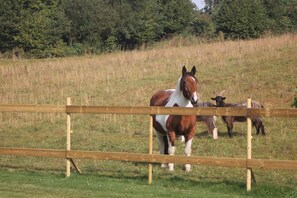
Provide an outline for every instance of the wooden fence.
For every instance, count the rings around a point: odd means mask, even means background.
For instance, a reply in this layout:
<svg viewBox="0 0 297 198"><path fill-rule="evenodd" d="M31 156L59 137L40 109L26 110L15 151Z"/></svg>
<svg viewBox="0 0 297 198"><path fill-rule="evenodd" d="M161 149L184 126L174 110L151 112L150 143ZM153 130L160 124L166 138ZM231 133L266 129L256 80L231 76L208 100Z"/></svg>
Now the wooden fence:
<svg viewBox="0 0 297 198"><path fill-rule="evenodd" d="M66 159L66 176L70 176L70 164L71 162L79 173L80 171L72 159L116 160L121 161L146 162L149 163L148 174L149 185L152 181L152 163L167 163L190 164L213 166L247 168L247 190L251 191L251 177L253 168L270 169L282 169L297 170L297 160L278 160L256 159L251 158L251 152L252 148L251 141L251 125L250 116L277 117L297 117L297 109L271 109L267 108L263 109L227 107L228 108L212 108L202 107L198 108L166 107L118 107L96 106L76 106L70 104L70 100L68 97L66 106L38 105L0 105L0 112L20 112L43 113L64 113L67 117L67 127L66 150L50 149L15 148L0 147L0 155L27 156L62 158ZM248 116L247 126L248 130L247 140L247 158L206 157L198 156L173 156L152 154L152 142L153 138L152 115L156 114L171 115L205 115L228 116ZM149 115L150 119L149 134L149 154L139 153L104 152L92 151L87 151L71 150L71 142L70 133L71 119L70 115L74 113L85 114L121 114L144 115ZM250 103L250 99L248 99L248 104Z"/></svg>

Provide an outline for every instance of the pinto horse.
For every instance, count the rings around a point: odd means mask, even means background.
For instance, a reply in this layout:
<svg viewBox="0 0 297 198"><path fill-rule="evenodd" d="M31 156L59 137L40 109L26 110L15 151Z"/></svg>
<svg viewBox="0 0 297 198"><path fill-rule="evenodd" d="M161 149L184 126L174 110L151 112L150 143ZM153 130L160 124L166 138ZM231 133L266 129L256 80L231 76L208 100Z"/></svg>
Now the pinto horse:
<svg viewBox="0 0 297 198"><path fill-rule="evenodd" d="M185 137L185 154L190 157L191 151L192 140L195 134L196 119L196 115L153 115L153 126L157 132L158 142L160 154L165 154L174 155L175 151L175 141L177 137ZM194 65L189 73L184 65L182 71L182 76L178 80L175 89L163 90L157 92L151 97L150 102L150 106L180 107L193 107L193 104L197 103L198 99L196 91L198 82L195 76L196 71L196 67ZM170 171L174 171L174 166L172 162L168 164ZM190 164L186 164L185 169L188 173L191 169ZM166 167L163 163L161 167Z"/></svg>

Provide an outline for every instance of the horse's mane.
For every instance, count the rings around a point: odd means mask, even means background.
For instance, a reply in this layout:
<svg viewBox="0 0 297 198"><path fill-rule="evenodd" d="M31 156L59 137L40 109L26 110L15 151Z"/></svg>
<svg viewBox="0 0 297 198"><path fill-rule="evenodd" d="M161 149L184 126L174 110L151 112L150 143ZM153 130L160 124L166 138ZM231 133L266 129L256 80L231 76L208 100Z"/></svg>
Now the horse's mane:
<svg viewBox="0 0 297 198"><path fill-rule="evenodd" d="M175 94L181 91L181 86L180 85L182 77L180 77L177 82L176 87L173 92L168 99L169 102L170 100L171 99L177 95Z"/></svg>

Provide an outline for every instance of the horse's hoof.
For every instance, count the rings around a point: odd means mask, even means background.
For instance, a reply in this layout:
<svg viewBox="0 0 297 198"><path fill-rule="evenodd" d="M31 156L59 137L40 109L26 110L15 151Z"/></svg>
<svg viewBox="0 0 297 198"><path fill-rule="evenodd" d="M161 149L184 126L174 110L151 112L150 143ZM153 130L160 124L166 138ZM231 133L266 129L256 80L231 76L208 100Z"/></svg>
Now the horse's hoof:
<svg viewBox="0 0 297 198"><path fill-rule="evenodd" d="M168 166L165 164L161 164L161 168L166 168Z"/></svg>
<svg viewBox="0 0 297 198"><path fill-rule="evenodd" d="M187 172L191 172L191 165L190 164L187 164L184 166L184 170Z"/></svg>
<svg viewBox="0 0 297 198"><path fill-rule="evenodd" d="M168 164L169 168L169 171L172 171L170 172L174 171L174 165L172 164Z"/></svg>

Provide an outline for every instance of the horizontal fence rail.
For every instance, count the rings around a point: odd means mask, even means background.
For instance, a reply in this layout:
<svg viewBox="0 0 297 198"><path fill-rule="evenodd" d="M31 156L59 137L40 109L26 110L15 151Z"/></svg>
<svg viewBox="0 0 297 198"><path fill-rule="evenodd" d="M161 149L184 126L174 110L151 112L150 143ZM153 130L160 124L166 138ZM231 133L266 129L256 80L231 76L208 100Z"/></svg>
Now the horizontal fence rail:
<svg viewBox="0 0 297 198"><path fill-rule="evenodd" d="M65 106L41 105L0 105L0 112L20 112L43 113L68 113L91 114L123 114L146 115L157 115L155 114L163 115L205 115L228 116L245 116L278 117L297 117L297 109L273 109L265 108L261 109L255 108L233 107L221 107L217 108L207 107L195 107L191 108L179 107L159 107L155 106L151 107L132 107L120 106L116 107L108 106L71 106L73 105Z"/></svg>
<svg viewBox="0 0 297 198"><path fill-rule="evenodd" d="M73 160L74 159L114 160L118 161L141 162L149 163L149 184L152 180L152 163L167 163L190 164L213 166L228 167L247 168L247 190L250 191L251 187L251 181L250 177L253 168L268 169L276 169L297 170L297 160L280 160L258 159L251 159L251 117L297 117L297 109L281 109L234 107L195 107L191 108L179 107L161 107L157 106L149 107L137 107L121 106L117 107L109 106L82 106L70 105L70 98L67 98L67 105L56 106L54 105L0 105L0 113L11 112L46 113L62 113L67 115L66 143L67 147L65 150L47 149L23 148L14 148L0 147L0 155L25 156L62 158L66 160L66 176L70 176L70 164L71 162L78 172L81 172ZM247 150L248 158L243 158L210 157L206 156L183 156L177 155L173 156L152 154L152 115L205 115L228 116L243 116L247 117L248 123L248 131L247 137L248 139ZM72 150L70 146L71 142L70 136L71 128L71 122L70 115L74 113L77 114L116 114L139 115L150 115L149 154L137 153L109 152L86 151ZM248 98L248 105L250 100Z"/></svg>
<svg viewBox="0 0 297 198"><path fill-rule="evenodd" d="M67 151L65 150L45 149L11 148L0 148L0 155L26 156L41 157L65 158L82 159L105 160L132 162L162 163L192 164L210 166L231 167L242 168L246 168L277 169L297 170L297 161L287 160L249 159L243 158L212 157L204 156L183 156L179 155L171 156L167 155L151 154L135 153L113 152L84 151L74 150Z"/></svg>
<svg viewBox="0 0 297 198"><path fill-rule="evenodd" d="M44 105L0 105L0 112L21 112L38 113L66 113L66 106L62 106Z"/></svg>

